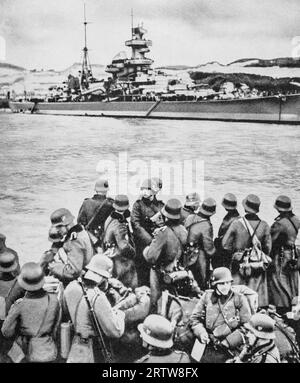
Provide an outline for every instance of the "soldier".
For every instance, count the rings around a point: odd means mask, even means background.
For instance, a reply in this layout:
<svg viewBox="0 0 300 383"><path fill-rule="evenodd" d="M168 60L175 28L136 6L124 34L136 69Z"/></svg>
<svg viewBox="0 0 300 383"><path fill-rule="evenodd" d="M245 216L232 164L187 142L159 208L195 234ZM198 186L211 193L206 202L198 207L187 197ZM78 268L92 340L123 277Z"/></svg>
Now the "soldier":
<svg viewBox="0 0 300 383"><path fill-rule="evenodd" d="M195 211L199 208L200 202L200 197L198 193L194 192L187 195L186 198L185 204L181 211L181 222L184 226L186 220L189 215L194 214L195 214Z"/></svg>
<svg viewBox="0 0 300 383"><path fill-rule="evenodd" d="M81 225L74 223L74 217L68 209L60 208L52 213L51 217L50 217L52 225L50 229L49 238L55 240L60 240L62 244L62 248L58 252L60 259L58 260L54 259L55 253L54 251L51 255L51 251L44 254L40 263L48 265L49 273L61 281L65 285L79 276L84 268L89 262L94 254L93 246L90 238L88 234Z"/></svg>
<svg viewBox="0 0 300 383"><path fill-rule="evenodd" d="M19 267L19 265L13 253L8 252L0 254L0 273L1 271L0 280L0 324L2 320L3 321L9 310L11 306L14 302L25 294L25 291L21 287L18 282L16 274Z"/></svg>
<svg viewBox="0 0 300 383"><path fill-rule="evenodd" d="M266 271L269 261L268 256L271 249L271 240L270 229L267 223L257 216L260 206L260 200L256 195L250 194L243 201L243 206L246 214L243 218L237 219L232 223L222 239L222 248L230 254L231 262L231 270L233 274L234 284L244 284L258 293L258 304L260 308L268 306L267 276ZM256 249L261 250L264 254L260 252L261 260L255 259L251 260L251 249ZM247 250L249 248L250 257ZM254 248L254 243L256 243L256 247Z"/></svg>
<svg viewBox="0 0 300 383"><path fill-rule="evenodd" d="M217 255L214 262L213 267L219 267L221 266L230 267L230 260L228 256L222 248L222 239L233 221L241 216L240 215L237 209L237 199L235 195L231 193L227 193L224 197L222 201L222 205L227 212L226 216L223 219L218 232L218 236L215 240L215 246L217 250Z"/></svg>
<svg viewBox="0 0 300 383"><path fill-rule="evenodd" d="M275 321L266 314L256 313L251 318L249 322L243 326L249 330L247 334L248 342L250 346L250 351L246 357L245 360L246 363L280 363L280 356L279 351L274 342L275 336Z"/></svg>
<svg viewBox="0 0 300 383"><path fill-rule="evenodd" d="M0 320L0 330L10 308L13 303L18 299L24 296L25 292L21 287L17 281L16 273L19 267L16 259L14 254L10 252L5 252L0 254ZM9 349L12 345L12 342L4 338L0 331L0 363L8 361L5 355Z"/></svg>
<svg viewBox="0 0 300 383"><path fill-rule="evenodd" d="M87 271L84 275L83 279L87 292L88 299L90 300L93 310L103 332L106 345L109 350L110 346L110 339L115 338L120 338L124 332L125 320L124 322L125 314L121 311L117 309L113 309L107 298L106 293L108 286L108 280L111 276L113 267L113 262L107 257L102 254L96 254L86 267ZM73 324L75 333L68 358L67 363L86 363L103 362L100 348L95 339L98 335L93 326L87 303L83 295L82 286L76 281L72 281L66 288L64 292L64 299Z"/></svg>
<svg viewBox="0 0 300 383"><path fill-rule="evenodd" d="M143 254L146 261L151 265L150 276L151 302L151 312L156 312L157 306L156 308L157 302L161 295L164 286L163 277L164 273L169 273L176 270L177 264L179 260L183 255L183 247L186 243L187 233L184 227L180 223L181 202L176 199L170 199L161 211L165 224L164 226L158 229L150 245L145 248Z"/></svg>
<svg viewBox="0 0 300 383"><path fill-rule="evenodd" d="M16 276L19 275L20 271L19 257L16 251L6 246L6 237L5 235L0 233L0 257L1 255L1 254L9 252L13 254L15 257L17 264L18 267L14 270L14 272ZM1 277L1 273L0 271L0 275Z"/></svg>
<svg viewBox="0 0 300 383"><path fill-rule="evenodd" d="M152 183L151 179L146 179L141 186L141 198L136 201L133 206L131 216L131 220L136 248L136 266L138 275L139 285L149 285L149 281L150 267L143 257L143 249L150 244L153 238L152 236L155 226L151 220L151 218L161 210L164 205L162 201L158 201L155 197L152 187Z"/></svg>
<svg viewBox="0 0 300 383"><path fill-rule="evenodd" d="M117 195L113 204L114 210L105 222L104 231L103 250L113 259L114 265L113 276L121 281L126 287L130 287L133 289L138 286L138 281L135 263L135 249L129 224L127 220L130 216L129 207L129 201L127 196L123 195Z"/></svg>
<svg viewBox="0 0 300 383"><path fill-rule="evenodd" d="M26 362L52 362L56 360L57 356L57 349L55 341L60 315L59 304L56 294L47 293L43 288L45 282L43 270L38 263L29 262L24 264L18 277L18 283L26 292L24 297L19 299L12 305L4 322L2 328L2 333L4 337L9 338L16 337L15 343L9 353L14 362L21 361L24 356Z"/></svg>
<svg viewBox="0 0 300 383"><path fill-rule="evenodd" d="M271 256L273 260L272 268L268 269L269 285L269 291L270 303L276 306L278 313L283 314L291 308L292 299L298 294L298 284L300 260L295 244L300 224L299 218L293 214L292 209L291 201L289 197L280 195L275 201L274 208L280 213L271 227L272 247L272 251Z"/></svg>
<svg viewBox="0 0 300 383"><path fill-rule="evenodd" d="M163 184L162 185L162 180L158 177L152 177L151 180L151 188L154 194L154 200L157 199L157 195L161 192ZM157 200L160 202L163 202L159 200Z"/></svg>
<svg viewBox="0 0 300 383"><path fill-rule="evenodd" d="M113 210L112 203L113 205L113 199L106 196L109 189L108 181L105 179L98 179L95 185L95 190L96 194L91 198L87 198L84 200L79 212L77 220L78 224L81 224L87 230L95 236L99 242L100 246L102 239L104 224L106 220Z"/></svg>
<svg viewBox="0 0 300 383"><path fill-rule="evenodd" d="M143 355L144 353L140 336L137 326L140 323L149 315L150 307L150 288L147 286L140 286L135 289L134 292L130 292L125 298L121 298L119 302L113 307L122 310L125 314L125 328L124 333L121 338L113 342L113 347L119 363L126 362L124 363L132 362Z"/></svg>
<svg viewBox="0 0 300 383"><path fill-rule="evenodd" d="M215 363L224 363L230 356L228 349L232 347L233 339L239 339L242 344L242 337L239 331L240 327L250 319L251 314L249 305L246 298L242 295L232 290L232 276L230 270L224 267L214 269L212 276L212 285L213 289L205 291L192 313L190 320L190 325L193 332L200 342L207 345L203 356L200 363L212 362ZM234 347L238 347L236 341Z"/></svg>
<svg viewBox="0 0 300 383"><path fill-rule="evenodd" d="M210 219L211 216L215 214L216 210L216 201L212 198L207 198L202 203L197 214L190 215L186 220L185 226L188 231L188 235L187 242L190 249L190 254L188 257L188 264L201 290L205 290L208 286L208 282L210 275L211 261L215 254L216 248L215 250L213 239L213 228Z"/></svg>
<svg viewBox="0 0 300 383"><path fill-rule="evenodd" d="M190 359L186 353L181 351L172 350L173 342L173 336L174 328L169 320L159 315L152 314L147 317L144 322L138 325L138 329L140 332L144 347L149 351L149 353L134 363L190 363Z"/></svg>

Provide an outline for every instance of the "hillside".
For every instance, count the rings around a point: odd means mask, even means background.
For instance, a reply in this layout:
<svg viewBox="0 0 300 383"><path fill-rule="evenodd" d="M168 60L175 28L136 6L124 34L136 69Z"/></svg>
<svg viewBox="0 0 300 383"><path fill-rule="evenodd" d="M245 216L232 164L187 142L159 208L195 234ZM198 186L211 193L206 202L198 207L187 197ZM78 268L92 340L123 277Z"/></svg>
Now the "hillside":
<svg viewBox="0 0 300 383"><path fill-rule="evenodd" d="M285 57L283 58L266 59L252 58L247 58L241 59L234 61L227 65L234 65L238 64L242 65L246 67L274 67L279 66L277 67L294 68L300 68L300 58Z"/></svg>
<svg viewBox="0 0 300 383"><path fill-rule="evenodd" d="M198 71L189 72L191 77L197 84L207 85L213 89L218 92L221 85L225 82L232 82L238 89L242 84L246 84L251 89L255 88L260 91L264 91L279 92L283 93L296 91L299 90L300 77L288 78L281 78L275 79L269 76L262 76L254 74L236 73L232 74L216 73L207 73Z"/></svg>

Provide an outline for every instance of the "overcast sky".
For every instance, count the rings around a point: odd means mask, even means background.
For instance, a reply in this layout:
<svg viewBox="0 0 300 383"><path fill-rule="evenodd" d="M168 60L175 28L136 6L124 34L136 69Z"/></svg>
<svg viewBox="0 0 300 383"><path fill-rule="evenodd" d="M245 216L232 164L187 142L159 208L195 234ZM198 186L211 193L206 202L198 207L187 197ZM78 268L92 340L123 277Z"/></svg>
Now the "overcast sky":
<svg viewBox="0 0 300 383"><path fill-rule="evenodd" d="M130 38L131 18L131 7L134 12L134 25L142 21L148 32L147 36L154 43L149 56L155 60L155 66L181 64L194 65L214 60L227 63L239 58L250 57L268 58L292 56L292 39L300 34L300 0L295 0L85 0L88 20L92 22L88 27L88 44L91 62L106 65L120 50L128 51L123 42ZM0 0L0 35L6 39L6 61L29 68L48 68L63 69L75 62L81 61L83 42L83 0Z"/></svg>

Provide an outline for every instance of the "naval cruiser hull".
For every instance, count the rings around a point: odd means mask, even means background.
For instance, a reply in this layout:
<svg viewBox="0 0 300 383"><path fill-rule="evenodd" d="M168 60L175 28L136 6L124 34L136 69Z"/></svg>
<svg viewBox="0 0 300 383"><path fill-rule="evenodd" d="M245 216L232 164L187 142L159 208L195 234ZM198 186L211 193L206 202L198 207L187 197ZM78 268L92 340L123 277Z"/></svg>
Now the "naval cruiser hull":
<svg viewBox="0 0 300 383"><path fill-rule="evenodd" d="M14 112L27 112L39 114L92 116L134 118L143 118L209 120L238 121L253 122L286 123L300 124L300 94L293 94L293 95L238 99L224 100L190 101L119 101L103 102L99 101L91 102L40 102L36 103L30 102L21 102L9 101L10 109Z"/></svg>

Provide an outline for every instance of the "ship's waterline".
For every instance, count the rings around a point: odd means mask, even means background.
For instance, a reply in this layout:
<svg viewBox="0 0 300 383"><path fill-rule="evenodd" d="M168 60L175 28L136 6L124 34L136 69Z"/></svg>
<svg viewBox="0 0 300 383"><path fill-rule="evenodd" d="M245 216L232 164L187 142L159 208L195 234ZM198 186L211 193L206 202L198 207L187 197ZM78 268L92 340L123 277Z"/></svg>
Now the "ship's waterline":
<svg viewBox="0 0 300 383"><path fill-rule="evenodd" d="M296 126L282 126L274 124L236 123L213 121L184 121L104 118L98 119L88 119L84 117L60 116L28 115L1 113L0 118L0 179L1 183L0 198L0 232L6 234L8 245L19 251L21 263L31 260L38 260L42 252L50 246L47 237L50 222L49 217L52 211L60 207L67 207L76 215L84 198L92 195L99 161L117 159L120 153L127 153L128 161L142 160L146 163L153 161L171 164L178 162L199 160L204 164L204 197L211 196L218 202L216 215L211 218L216 231L225 212L220 203L225 192L233 192L238 196L240 212L242 211L241 202L248 193L254 193L260 196L262 202L260 216L271 223L276 215L273 204L278 194L288 194L292 199L295 212L300 214L299 183L300 172L299 159L300 129ZM181 194L176 196L184 203L185 195ZM130 202L134 202L136 196L130 194ZM165 200L171 196L166 193L161 196ZM194 169L193 177L197 176Z"/></svg>

